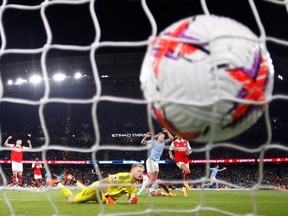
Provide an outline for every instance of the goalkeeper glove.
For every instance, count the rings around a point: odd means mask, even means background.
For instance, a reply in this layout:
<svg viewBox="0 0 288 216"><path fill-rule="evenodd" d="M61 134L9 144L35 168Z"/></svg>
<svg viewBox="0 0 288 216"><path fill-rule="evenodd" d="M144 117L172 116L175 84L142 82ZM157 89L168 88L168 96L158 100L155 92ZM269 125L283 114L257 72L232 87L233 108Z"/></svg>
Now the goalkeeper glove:
<svg viewBox="0 0 288 216"><path fill-rule="evenodd" d="M109 193L107 193L105 194L106 200L106 204L108 205L112 205L116 204L114 200L110 197Z"/></svg>
<svg viewBox="0 0 288 216"><path fill-rule="evenodd" d="M113 205L117 203L110 197L109 197L107 198L106 199L106 204L109 205Z"/></svg>
<svg viewBox="0 0 288 216"><path fill-rule="evenodd" d="M138 199L136 198L138 197L134 196L132 197L127 201L131 204L137 204Z"/></svg>

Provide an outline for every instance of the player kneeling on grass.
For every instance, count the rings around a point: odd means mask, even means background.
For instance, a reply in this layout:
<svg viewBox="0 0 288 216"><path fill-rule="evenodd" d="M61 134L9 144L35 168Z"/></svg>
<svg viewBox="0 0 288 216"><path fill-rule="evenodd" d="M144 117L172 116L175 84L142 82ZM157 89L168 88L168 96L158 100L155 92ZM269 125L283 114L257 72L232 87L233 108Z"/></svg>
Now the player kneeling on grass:
<svg viewBox="0 0 288 216"><path fill-rule="evenodd" d="M81 191L77 194L73 195L71 191L59 182L58 186L63 194L66 198L69 203L81 203L91 201L95 201L98 203L102 202L111 205L116 204L116 200L120 198L123 194L128 194L128 203L132 204L136 204L137 202L136 192L138 183L142 178L144 170L144 166L141 164L133 164L130 172L121 172L116 174L112 174L105 178L99 181L93 182L90 186L86 187L74 178L70 180L75 183L79 187Z"/></svg>

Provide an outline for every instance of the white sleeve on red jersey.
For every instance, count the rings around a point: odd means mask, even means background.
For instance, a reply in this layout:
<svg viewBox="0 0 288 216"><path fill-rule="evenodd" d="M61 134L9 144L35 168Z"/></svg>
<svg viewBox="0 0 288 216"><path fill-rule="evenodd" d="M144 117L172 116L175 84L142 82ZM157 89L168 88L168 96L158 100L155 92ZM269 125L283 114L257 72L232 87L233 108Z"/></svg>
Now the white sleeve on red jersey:
<svg viewBox="0 0 288 216"><path fill-rule="evenodd" d="M169 149L169 150L173 151L175 148L174 141L173 141L170 146Z"/></svg>
<svg viewBox="0 0 288 216"><path fill-rule="evenodd" d="M189 151L190 155L192 153L192 149L190 145L189 141L187 141L187 151Z"/></svg>
<svg viewBox="0 0 288 216"><path fill-rule="evenodd" d="M138 196L139 195L145 190L149 182L149 176L144 174L143 176L143 180L142 185L140 189L136 195Z"/></svg>

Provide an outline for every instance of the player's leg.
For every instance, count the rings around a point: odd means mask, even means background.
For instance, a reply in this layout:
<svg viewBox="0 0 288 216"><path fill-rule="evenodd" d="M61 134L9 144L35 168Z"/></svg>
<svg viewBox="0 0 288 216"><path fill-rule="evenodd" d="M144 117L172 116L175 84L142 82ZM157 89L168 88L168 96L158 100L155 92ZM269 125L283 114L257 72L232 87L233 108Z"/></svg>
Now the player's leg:
<svg viewBox="0 0 288 216"><path fill-rule="evenodd" d="M212 188L216 181L216 178L215 177L211 177L210 182L210 187Z"/></svg>
<svg viewBox="0 0 288 216"><path fill-rule="evenodd" d="M191 189L188 183L189 176L191 172L189 167L189 163L185 163L187 164L182 163L181 165L181 169L183 172L183 186L188 190L190 190Z"/></svg>
<svg viewBox="0 0 288 216"><path fill-rule="evenodd" d="M34 187L37 186L35 187L39 188L39 181L40 180L36 179L35 178Z"/></svg>
<svg viewBox="0 0 288 216"><path fill-rule="evenodd" d="M35 176L34 174L34 181L31 183L31 187L35 187L37 184L36 174Z"/></svg>
<svg viewBox="0 0 288 216"><path fill-rule="evenodd" d="M21 171L20 170L17 174L17 185L20 186L22 185L23 177L23 172Z"/></svg>
<svg viewBox="0 0 288 216"><path fill-rule="evenodd" d="M12 186L15 186L17 183L17 177L18 167L18 163L17 163L13 161L12 162Z"/></svg>
<svg viewBox="0 0 288 216"><path fill-rule="evenodd" d="M183 186L181 190L182 195L185 197L187 197L187 191L185 190L189 189L190 191L190 188L188 184L188 177L190 173L189 165L187 169L186 163L185 165L184 162L177 162L176 164L181 170L183 174ZM187 174L188 172L188 176Z"/></svg>
<svg viewBox="0 0 288 216"><path fill-rule="evenodd" d="M17 181L18 186L22 186L23 178L23 164L22 163L18 163L18 170L17 177L18 183Z"/></svg>
<svg viewBox="0 0 288 216"><path fill-rule="evenodd" d="M204 186L205 188L209 188L213 185L213 181L212 177L210 177L210 181L207 182Z"/></svg>
<svg viewBox="0 0 288 216"><path fill-rule="evenodd" d="M70 182L74 184L78 187L81 189L79 190L83 190L86 189L86 186L85 186L79 181L74 177L76 176L73 176L70 181Z"/></svg>
<svg viewBox="0 0 288 216"><path fill-rule="evenodd" d="M158 179L159 169L159 163L155 161L152 161L151 159L152 170L153 182L154 182Z"/></svg>
<svg viewBox="0 0 288 216"><path fill-rule="evenodd" d="M159 179L157 179L154 184L160 185L158 186L162 188L163 188L168 195L169 196L174 197L178 195L175 194L170 192L167 184L161 180Z"/></svg>
<svg viewBox="0 0 288 216"><path fill-rule="evenodd" d="M149 183L147 184L147 188L151 187L151 186L155 181L157 179L159 170L159 166L158 165L158 169L157 171L157 166L155 166L155 161L153 164L153 161L148 158L146 161L146 166L147 172L149 175Z"/></svg>
<svg viewBox="0 0 288 216"><path fill-rule="evenodd" d="M215 188L218 189L219 189L219 184L216 178L215 181Z"/></svg>
<svg viewBox="0 0 288 216"><path fill-rule="evenodd" d="M161 191L160 191L153 189L149 188L149 190L151 190L149 194L152 196L169 196L168 193Z"/></svg>
<svg viewBox="0 0 288 216"><path fill-rule="evenodd" d="M12 180L12 186L15 186L17 183L17 171L13 171Z"/></svg>
<svg viewBox="0 0 288 216"><path fill-rule="evenodd" d="M60 190L69 203L73 203L75 198L72 192L72 191L65 187L62 183L58 183L58 188L59 186Z"/></svg>
<svg viewBox="0 0 288 216"><path fill-rule="evenodd" d="M36 185L37 188L40 188L42 184L42 176L40 175L34 175L34 177L35 181L34 186Z"/></svg>
<svg viewBox="0 0 288 216"><path fill-rule="evenodd" d="M78 181L74 184L79 188L80 188L81 191L87 189L85 188L87 187L80 182Z"/></svg>
<svg viewBox="0 0 288 216"><path fill-rule="evenodd" d="M77 194L73 197L73 201L72 198L70 201L74 203L81 203L91 201L98 202L96 203L103 202L104 200L102 194L99 188L99 182L94 182L94 183L85 189L81 190L81 192ZM69 200L68 201L69 203Z"/></svg>
<svg viewBox="0 0 288 216"><path fill-rule="evenodd" d="M38 180L38 185L39 183L38 188L42 188L41 187L43 184L43 179L41 175Z"/></svg>

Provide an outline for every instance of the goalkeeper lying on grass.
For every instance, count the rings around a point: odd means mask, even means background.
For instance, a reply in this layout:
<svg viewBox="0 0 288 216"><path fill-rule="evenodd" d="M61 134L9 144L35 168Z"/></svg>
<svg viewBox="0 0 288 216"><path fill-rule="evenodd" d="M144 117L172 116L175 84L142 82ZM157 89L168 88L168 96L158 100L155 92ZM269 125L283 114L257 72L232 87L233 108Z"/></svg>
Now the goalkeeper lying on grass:
<svg viewBox="0 0 288 216"><path fill-rule="evenodd" d="M93 182L90 186L86 187L74 178L72 180L81 190L77 195L73 195L71 191L59 182L58 186L65 197L69 203L79 203L91 201L95 201L98 203L102 202L111 205L115 204L117 199L124 195L128 194L128 203L132 204L136 204L137 202L136 192L138 183L142 178L144 170L144 166L140 164L133 164L130 172L123 172L115 174L110 175L106 178L99 181Z"/></svg>

